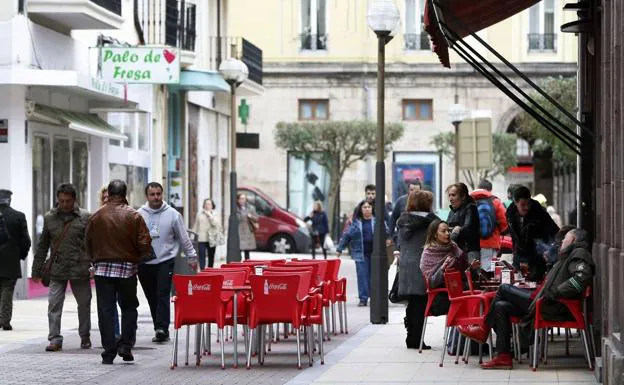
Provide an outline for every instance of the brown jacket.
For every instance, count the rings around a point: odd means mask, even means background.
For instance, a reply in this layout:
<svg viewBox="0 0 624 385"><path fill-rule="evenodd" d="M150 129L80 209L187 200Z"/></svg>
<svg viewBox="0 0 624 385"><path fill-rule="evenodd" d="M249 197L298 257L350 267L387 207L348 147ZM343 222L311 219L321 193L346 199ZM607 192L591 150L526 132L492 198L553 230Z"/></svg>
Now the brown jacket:
<svg viewBox="0 0 624 385"><path fill-rule="evenodd" d="M140 214L128 205L126 200L113 197L92 215L87 226L85 240L87 253L93 262L129 262L138 263L142 257L151 253L151 239L148 228Z"/></svg>

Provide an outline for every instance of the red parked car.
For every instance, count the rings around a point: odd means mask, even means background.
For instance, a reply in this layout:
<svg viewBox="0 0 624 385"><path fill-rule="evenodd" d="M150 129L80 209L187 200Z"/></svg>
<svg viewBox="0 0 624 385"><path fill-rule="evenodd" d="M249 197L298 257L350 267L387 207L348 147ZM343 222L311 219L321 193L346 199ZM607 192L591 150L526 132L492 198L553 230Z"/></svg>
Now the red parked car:
<svg viewBox="0 0 624 385"><path fill-rule="evenodd" d="M266 194L257 188L248 186L240 186L236 192L246 194L248 202L253 205L259 217L259 227L256 233L257 250L266 250L275 253L301 253L306 252L310 249L311 239L307 225L301 218L285 209L280 206Z"/></svg>

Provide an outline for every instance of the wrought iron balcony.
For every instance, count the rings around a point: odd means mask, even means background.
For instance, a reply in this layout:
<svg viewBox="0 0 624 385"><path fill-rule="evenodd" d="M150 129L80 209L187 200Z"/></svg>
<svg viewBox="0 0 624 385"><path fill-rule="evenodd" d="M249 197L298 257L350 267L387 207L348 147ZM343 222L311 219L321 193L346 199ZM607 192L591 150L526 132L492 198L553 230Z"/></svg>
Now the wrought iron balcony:
<svg viewBox="0 0 624 385"><path fill-rule="evenodd" d="M319 34L303 33L300 34L301 44L301 50L309 50L313 51L318 50L327 50L327 44L328 34Z"/></svg>
<svg viewBox="0 0 624 385"><path fill-rule="evenodd" d="M403 34L404 42L404 48L406 51L429 50L431 49L431 45L429 35L425 33L421 34Z"/></svg>
<svg viewBox="0 0 624 385"><path fill-rule="evenodd" d="M262 50L246 39L242 37L221 36L223 37L210 37L210 69L217 70L221 62L227 58L234 57L242 61L247 65L249 72L248 79L262 86L263 74L263 57Z"/></svg>
<svg viewBox="0 0 624 385"><path fill-rule="evenodd" d="M196 24L196 4L182 0L139 0L138 5L138 18L143 32L146 45L166 45L179 48L181 51L181 63L188 65L194 64L195 56Z"/></svg>
<svg viewBox="0 0 624 385"><path fill-rule="evenodd" d="M528 36L528 51L556 51L557 34L543 34L529 33Z"/></svg>
<svg viewBox="0 0 624 385"><path fill-rule="evenodd" d="M23 1L18 2L18 8L23 12L25 8L30 19L40 24L45 25L53 29L71 30L80 29L119 29L123 26L122 9L122 0L76 0L70 1L38 0L28 0L25 5Z"/></svg>

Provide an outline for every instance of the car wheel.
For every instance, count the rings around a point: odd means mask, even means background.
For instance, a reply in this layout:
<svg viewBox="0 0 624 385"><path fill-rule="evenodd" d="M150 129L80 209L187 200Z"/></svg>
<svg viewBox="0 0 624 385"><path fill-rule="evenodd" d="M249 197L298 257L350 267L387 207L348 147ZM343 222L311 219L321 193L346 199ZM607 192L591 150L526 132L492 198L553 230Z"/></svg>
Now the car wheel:
<svg viewBox="0 0 624 385"><path fill-rule="evenodd" d="M282 254L291 253L296 253L296 248L294 240L287 234L277 234L270 239L269 244L269 250L273 253L278 253Z"/></svg>

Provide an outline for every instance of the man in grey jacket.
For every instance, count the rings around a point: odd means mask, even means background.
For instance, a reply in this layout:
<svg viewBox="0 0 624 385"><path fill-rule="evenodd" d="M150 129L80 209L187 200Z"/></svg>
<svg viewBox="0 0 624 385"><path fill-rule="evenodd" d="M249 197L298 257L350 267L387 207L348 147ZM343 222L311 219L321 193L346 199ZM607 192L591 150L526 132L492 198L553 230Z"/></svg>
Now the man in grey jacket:
<svg viewBox="0 0 624 385"><path fill-rule="evenodd" d="M146 186L145 191L147 202L139 211L149 229L155 258L139 266L138 276L145 295L148 301L156 335L151 341L161 343L169 340L170 307L170 297L172 277L174 269L175 258L182 247L192 271L196 271L198 261L196 252L188 236L181 214L162 200L163 186L156 182L151 182Z"/></svg>

